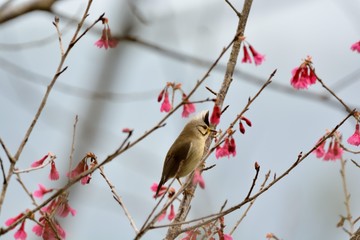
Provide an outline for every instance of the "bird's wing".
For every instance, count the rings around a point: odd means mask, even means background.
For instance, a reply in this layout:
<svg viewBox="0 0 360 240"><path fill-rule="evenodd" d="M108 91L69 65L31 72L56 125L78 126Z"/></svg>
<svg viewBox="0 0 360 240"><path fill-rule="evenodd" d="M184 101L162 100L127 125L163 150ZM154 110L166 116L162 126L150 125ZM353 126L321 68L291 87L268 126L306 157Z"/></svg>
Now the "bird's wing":
<svg viewBox="0 0 360 240"><path fill-rule="evenodd" d="M164 165L163 173L168 173L167 176L164 176L164 181L166 181L170 178L175 177L181 162L187 158L190 152L192 146L192 142L191 141L187 141L180 146L176 148L168 150L170 151L168 152L177 153L176 155L172 154L169 154L165 160Z"/></svg>

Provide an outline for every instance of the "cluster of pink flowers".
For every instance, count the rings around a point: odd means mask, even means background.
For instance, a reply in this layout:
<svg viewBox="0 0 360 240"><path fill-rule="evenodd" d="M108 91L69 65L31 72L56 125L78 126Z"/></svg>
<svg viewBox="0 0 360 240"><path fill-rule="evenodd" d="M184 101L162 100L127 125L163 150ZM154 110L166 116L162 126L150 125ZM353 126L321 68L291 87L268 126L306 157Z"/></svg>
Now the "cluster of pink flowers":
<svg viewBox="0 0 360 240"><path fill-rule="evenodd" d="M168 189L166 186L161 186L161 187L159 192L157 196L156 193L158 187L158 183L153 183L153 184L150 188L153 193L154 191L154 193L153 197L156 198L165 194L168 192L168 197L171 198L175 193L175 189L172 187ZM170 211L168 215L168 220L172 221L175 217L175 213L174 206L172 203L170 206ZM165 209L158 218L158 219L156 220L161 221L166 217L167 213L167 209Z"/></svg>
<svg viewBox="0 0 360 240"><path fill-rule="evenodd" d="M298 89L307 89L309 85L315 84L317 79L314 70L312 66L312 60L310 56L308 56L299 67L294 68L292 71L291 85L295 88Z"/></svg>
<svg viewBox="0 0 360 240"><path fill-rule="evenodd" d="M102 35L100 39L95 42L95 45L100 48L104 47L106 49L110 48L114 48L117 46L118 42L118 40L112 37L110 28L108 22L109 22L107 18L103 17L101 20L104 27L102 31Z"/></svg>
<svg viewBox="0 0 360 240"><path fill-rule="evenodd" d="M337 132L330 138L330 141L327 149L325 152L325 147L326 141L323 141L323 137L318 140L317 144L319 144L322 140L322 143L315 149L314 153L315 153L317 158L322 158L326 161L333 160L341 159L342 158L343 150L341 146L340 147L341 134Z"/></svg>
<svg viewBox="0 0 360 240"><path fill-rule="evenodd" d="M170 112L172 108L172 104L169 99L169 88L172 88L173 97L174 99L174 95L177 90L181 91L182 95L183 106L182 117L187 117L192 113L196 112L195 105L188 100L187 96L181 87L181 83L175 84L177 83L168 82L165 87L160 93L157 100L159 102L163 101L162 102L160 109L161 112Z"/></svg>
<svg viewBox="0 0 360 240"><path fill-rule="evenodd" d="M44 156L40 159L32 163L31 166L33 168L39 168L44 167L48 164L50 163L51 165L49 176L49 179L55 181L59 179L59 173L56 167L55 161L56 157L53 153L50 152ZM44 161L48 159L49 156L49 159L47 163Z"/></svg>
<svg viewBox="0 0 360 240"><path fill-rule="evenodd" d="M234 158L236 155L236 146L234 138L233 139L232 133L230 134L228 134L226 138L222 147L220 145L216 147L215 154L215 155L217 159L223 157L230 157L231 154ZM230 131L232 131L231 129Z"/></svg>
<svg viewBox="0 0 360 240"><path fill-rule="evenodd" d="M351 45L351 50L354 51L358 51L356 52L360 53L360 41L357 42Z"/></svg>
<svg viewBox="0 0 360 240"><path fill-rule="evenodd" d="M250 52L253 58L255 65L260 65L265 59L265 55L263 55L259 53L254 49L252 45L250 45L246 40L245 42L245 37L241 37L243 38L243 50L244 54L243 56L242 63L252 63L252 60L249 53L250 50ZM248 52L248 48L249 50Z"/></svg>
<svg viewBox="0 0 360 240"><path fill-rule="evenodd" d="M39 225L37 223L31 230L37 235L41 237L46 240L51 239L64 239L66 235L65 230L61 226L55 217L57 216L65 218L70 214L75 217L77 211L69 206L68 199L69 193L65 192L54 199L48 204L39 211L41 215L38 220ZM49 164L51 165L50 172L49 176L50 180L58 180L60 177L58 170L56 168L55 162L56 156L50 152L40 159L31 164L31 167L36 168L42 168ZM22 220L22 221L19 229L15 232L14 237L16 239L24 240L27 238L27 234L25 230L25 226L26 218ZM53 191L53 188L48 189L42 184L38 184L38 189L33 192L33 196L41 199L44 195ZM6 226L10 226L29 213L20 213L19 215L13 218L8 219L5 223ZM81 171L76 169L72 171L70 175L76 175L73 173ZM32 213L31 219L35 217ZM44 161L48 160L48 162Z"/></svg>

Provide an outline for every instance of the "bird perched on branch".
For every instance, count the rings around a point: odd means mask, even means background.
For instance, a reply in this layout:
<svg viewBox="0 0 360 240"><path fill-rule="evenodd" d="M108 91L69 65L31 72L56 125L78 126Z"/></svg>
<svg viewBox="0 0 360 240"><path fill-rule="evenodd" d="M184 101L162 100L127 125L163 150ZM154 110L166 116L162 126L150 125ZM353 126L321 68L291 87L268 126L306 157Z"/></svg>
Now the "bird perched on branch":
<svg viewBox="0 0 360 240"><path fill-rule="evenodd" d="M180 182L179 178L186 176L192 172L200 161L204 153L205 143L211 132L216 130L210 129L209 118L209 111L202 111L188 122L180 134L174 142L168 151L164 161L162 176L157 189L155 196L157 196L163 184L164 184L171 178L176 178Z"/></svg>

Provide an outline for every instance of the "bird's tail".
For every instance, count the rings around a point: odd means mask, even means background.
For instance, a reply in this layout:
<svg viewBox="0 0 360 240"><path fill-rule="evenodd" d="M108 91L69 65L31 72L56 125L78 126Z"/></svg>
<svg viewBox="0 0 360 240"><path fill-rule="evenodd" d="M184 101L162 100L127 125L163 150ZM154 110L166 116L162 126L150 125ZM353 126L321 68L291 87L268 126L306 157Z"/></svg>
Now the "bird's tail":
<svg viewBox="0 0 360 240"><path fill-rule="evenodd" d="M162 177L159 183L156 191L155 198L159 197L158 196L158 194L162 187L164 183L165 182L163 178Z"/></svg>

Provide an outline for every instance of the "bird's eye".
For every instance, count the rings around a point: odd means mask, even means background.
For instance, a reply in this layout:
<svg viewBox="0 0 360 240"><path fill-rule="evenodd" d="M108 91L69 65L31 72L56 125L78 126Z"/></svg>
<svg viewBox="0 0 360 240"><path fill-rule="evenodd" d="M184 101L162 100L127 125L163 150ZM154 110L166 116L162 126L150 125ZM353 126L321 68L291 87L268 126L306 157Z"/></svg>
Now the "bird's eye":
<svg viewBox="0 0 360 240"><path fill-rule="evenodd" d="M205 125L199 125L198 124L197 129L201 134L201 135L206 136L209 132L209 127Z"/></svg>

